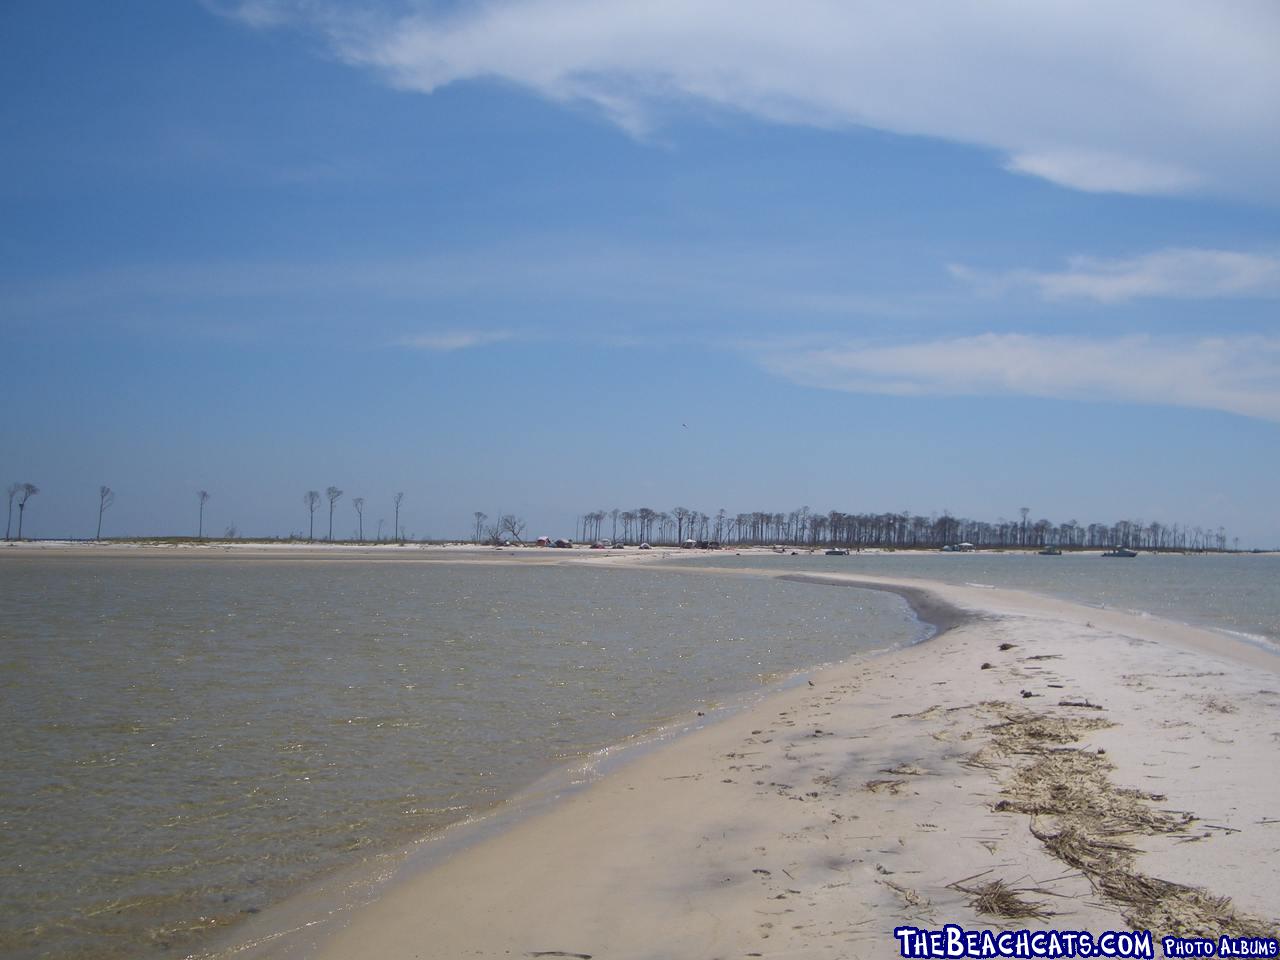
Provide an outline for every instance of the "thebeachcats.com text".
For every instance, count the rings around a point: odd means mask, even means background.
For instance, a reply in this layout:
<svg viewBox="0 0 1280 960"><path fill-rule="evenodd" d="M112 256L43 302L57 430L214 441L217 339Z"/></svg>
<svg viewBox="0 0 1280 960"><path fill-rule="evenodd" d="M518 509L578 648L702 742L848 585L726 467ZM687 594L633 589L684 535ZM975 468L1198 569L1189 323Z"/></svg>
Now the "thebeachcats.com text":
<svg viewBox="0 0 1280 960"><path fill-rule="evenodd" d="M945 924L942 929L923 929L907 926L896 927L893 934L898 941L901 956L905 958L1079 958L1090 957L1151 958L1155 957L1153 938L1149 931L1106 931L1095 934L1087 931L1063 930L967 930L955 924Z"/></svg>
<svg viewBox="0 0 1280 960"><path fill-rule="evenodd" d="M967 930L956 924L946 924L940 929L927 929L905 926L894 928L901 957L922 960L929 958L1154 958L1155 940L1149 931L1103 931L1098 933L1072 930ZM1222 936L1216 939L1164 936L1159 941L1165 957L1252 957L1275 958L1280 956L1280 943L1275 938Z"/></svg>

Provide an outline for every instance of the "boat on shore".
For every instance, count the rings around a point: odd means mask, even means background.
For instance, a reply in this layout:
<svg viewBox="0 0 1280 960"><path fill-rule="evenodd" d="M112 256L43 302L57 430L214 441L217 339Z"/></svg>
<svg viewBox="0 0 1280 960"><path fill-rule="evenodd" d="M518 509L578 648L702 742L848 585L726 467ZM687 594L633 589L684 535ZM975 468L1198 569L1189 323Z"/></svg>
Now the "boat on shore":
<svg viewBox="0 0 1280 960"><path fill-rule="evenodd" d="M1116 547L1101 554L1102 557L1111 558L1133 558L1137 556L1137 552L1121 547Z"/></svg>
<svg viewBox="0 0 1280 960"><path fill-rule="evenodd" d="M849 556L849 550L847 549L832 548L825 551L825 556Z"/></svg>
<svg viewBox="0 0 1280 960"><path fill-rule="evenodd" d="M1062 551L1059 547L1053 546L1047 546L1037 552L1039 556L1062 556Z"/></svg>

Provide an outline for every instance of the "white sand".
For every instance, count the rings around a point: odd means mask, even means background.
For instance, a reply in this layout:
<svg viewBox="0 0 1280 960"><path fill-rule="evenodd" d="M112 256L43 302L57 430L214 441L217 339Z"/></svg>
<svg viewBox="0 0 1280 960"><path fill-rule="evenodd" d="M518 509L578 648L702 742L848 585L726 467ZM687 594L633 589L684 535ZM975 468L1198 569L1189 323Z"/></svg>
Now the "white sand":
<svg viewBox="0 0 1280 960"><path fill-rule="evenodd" d="M1236 909L1273 924L1280 911L1279 681L1277 657L1194 628L1005 591L867 577L846 578L920 588L976 617L937 639L897 653L840 664L735 715L647 752L541 813L456 852L425 872L401 871L371 904L343 913L321 929L319 944L287 937L267 942L247 955L329 960L590 955L595 958L897 957L894 926L1000 928L1122 929L1130 911L1085 874L1051 855L1029 827L1052 833L1056 818L996 811L1004 781L1032 758L993 751L994 725L1028 713L1111 722L1069 746L1106 754L1112 784L1164 797L1138 801L1143 809L1187 811L1196 817L1181 832L1116 838L1136 845L1132 870L1232 898ZM978 914L964 890L999 878L1054 915L1039 921ZM1059 706L1064 699L1103 707ZM968 762L978 752L991 766Z"/></svg>

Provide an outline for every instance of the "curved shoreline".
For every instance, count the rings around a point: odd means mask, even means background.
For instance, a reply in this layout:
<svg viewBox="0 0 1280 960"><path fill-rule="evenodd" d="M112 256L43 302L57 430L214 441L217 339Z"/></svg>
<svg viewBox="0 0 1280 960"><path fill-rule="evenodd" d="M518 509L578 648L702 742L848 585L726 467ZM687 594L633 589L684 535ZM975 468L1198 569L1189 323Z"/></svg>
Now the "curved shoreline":
<svg viewBox="0 0 1280 960"><path fill-rule="evenodd" d="M784 581L850 587L890 593L902 597L908 604L920 621L932 627L934 631L927 639L933 639L949 631L978 619L977 614L946 601L934 591L920 586L880 582L856 578L842 578L826 575L798 573L781 575L776 578Z"/></svg>
<svg viewBox="0 0 1280 960"><path fill-rule="evenodd" d="M506 956L553 950L617 957L745 952L785 945L805 956L845 928L859 898L883 955L890 955L892 923L920 920L921 902L945 910L947 922L991 926L946 882L977 872L996 855L1036 879L1063 873L1016 817L993 812L991 772L964 766L954 736L983 737L982 705L1009 699L1048 718L1104 708L1111 729L1093 733L1119 768L1120 782L1156 783L1161 793L1233 831L1212 844L1173 844L1148 856L1177 881L1203 883L1266 916L1280 912L1266 886L1243 882L1242 859L1280 888L1280 868L1265 856L1267 783L1240 792L1228 810L1219 791L1202 789L1202 777L1150 753L1156 743L1226 777L1246 764L1269 764L1273 749L1261 719L1275 708L1258 689L1257 665L1204 644L1206 631L1020 593L897 579L785 575L785 579L896 592L936 631L930 642L870 658L854 658L812 675L810 684L769 694L754 706L665 742L538 814L456 852L425 872L395 879L371 902L300 953L281 945L254 956L301 956L340 960L376 953L386 957ZM813 855L814 830L822 863L869 839L877 870L864 874L857 856L841 869L840 887L856 886L859 897L834 900ZM1071 924L1055 918L1053 926L1116 927L1121 909L1104 903L1073 908ZM757 922L761 911L806 913L814 922L785 931ZM1092 896L1079 875L1063 887L1069 900ZM1206 729L1183 733L1191 697ZM796 765L817 787L803 796L794 782ZM807 905L765 907L765 903L807 896ZM856 833L837 843L830 836L856 820ZM793 770L785 781L765 779L782 766ZM1239 818L1242 806L1258 816L1252 828ZM910 871L890 865L909 850ZM1226 748L1227 730L1246 747ZM1151 690L1163 705L1152 715ZM911 874L911 887L892 877Z"/></svg>
<svg viewBox="0 0 1280 960"><path fill-rule="evenodd" d="M490 807L359 862L340 867L235 926L188 956L188 960L312 956L329 935L328 928L374 902L385 887L411 883L451 857L463 856L476 845L492 841L591 788L599 780L698 732L727 722L757 707L761 702L804 684L806 678L856 660L891 655L895 649L875 649L852 654L839 660L793 667L763 685L723 694L716 705L697 710L695 717L674 716L559 766ZM681 554L660 553L636 557L631 563L592 559L554 558L560 566L601 565L716 576L746 576L791 582L859 587L904 598L914 618L931 632L907 643L913 647L934 640L947 630L973 619L973 615L921 587L847 582L842 580L779 575L763 569L726 570L663 562ZM468 565L487 563L525 565L525 561L486 556L462 561ZM528 566L547 566L536 561ZM438 562L455 558L434 558Z"/></svg>

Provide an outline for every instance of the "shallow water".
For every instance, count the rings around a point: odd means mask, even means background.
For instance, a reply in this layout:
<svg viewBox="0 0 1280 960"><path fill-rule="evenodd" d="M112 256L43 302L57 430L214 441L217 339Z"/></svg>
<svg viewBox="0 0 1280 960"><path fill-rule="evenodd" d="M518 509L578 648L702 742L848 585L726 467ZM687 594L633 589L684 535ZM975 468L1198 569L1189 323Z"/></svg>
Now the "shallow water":
<svg viewBox="0 0 1280 960"><path fill-rule="evenodd" d="M695 565L759 568L779 572L841 572L910 577L1026 590L1077 602L1152 615L1227 632L1265 648L1280 652L1280 555L1205 555L1143 554L1131 559L1102 558L1095 554L1042 557L1034 554L985 552L958 554L900 552L829 557L821 554L735 556L730 550L688 560Z"/></svg>
<svg viewBox="0 0 1280 960"><path fill-rule="evenodd" d="M0 953L7 957L143 957L182 952L330 870L490 807L559 765L790 671L920 639L925 631L896 596L755 578L696 576L640 569L431 564L38 557L0 560L0 715L7 747L0 755Z"/></svg>

